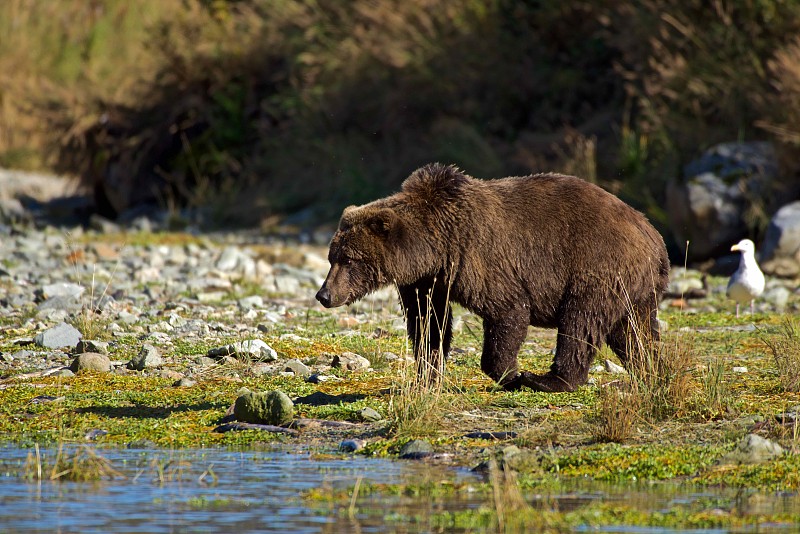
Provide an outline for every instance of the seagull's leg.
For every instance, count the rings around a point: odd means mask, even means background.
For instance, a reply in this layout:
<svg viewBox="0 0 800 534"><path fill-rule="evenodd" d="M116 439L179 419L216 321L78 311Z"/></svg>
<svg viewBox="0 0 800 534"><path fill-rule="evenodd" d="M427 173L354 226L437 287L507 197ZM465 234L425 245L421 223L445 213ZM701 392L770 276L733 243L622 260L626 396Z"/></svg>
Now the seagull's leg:
<svg viewBox="0 0 800 534"><path fill-rule="evenodd" d="M738 320L739 316L739 308L740 306L738 302L736 304L736 317Z"/></svg>
<svg viewBox="0 0 800 534"><path fill-rule="evenodd" d="M750 304L751 315L755 314L754 313L754 299L751 299Z"/></svg>

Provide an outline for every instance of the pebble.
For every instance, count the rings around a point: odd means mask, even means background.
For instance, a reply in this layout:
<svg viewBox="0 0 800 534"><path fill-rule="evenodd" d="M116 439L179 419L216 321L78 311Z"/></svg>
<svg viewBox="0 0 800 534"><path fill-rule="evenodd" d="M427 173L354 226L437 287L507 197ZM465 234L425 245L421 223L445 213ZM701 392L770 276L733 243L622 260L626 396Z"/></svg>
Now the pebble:
<svg viewBox="0 0 800 534"><path fill-rule="evenodd" d="M313 384L319 384L327 382L336 382L344 380L339 377L332 375L327 375L319 373L315 373L306 378L306 381Z"/></svg>
<svg viewBox="0 0 800 534"><path fill-rule="evenodd" d="M79 299L86 289L84 287L77 284L64 282L57 282L59 283L48 284L42 287L42 294L45 299L49 299L55 297L66 297L74 299Z"/></svg>
<svg viewBox="0 0 800 534"><path fill-rule="evenodd" d="M749 434L740 440L735 449L720 459L720 464L726 465L731 464L754 464L763 463L783 454L784 450L779 444L755 434Z"/></svg>
<svg viewBox="0 0 800 534"><path fill-rule="evenodd" d="M312 373L311 369L299 360L297 359L289 359L284 365L284 371L290 371L296 375L303 377L309 377Z"/></svg>
<svg viewBox="0 0 800 534"><path fill-rule="evenodd" d="M433 447L428 441L415 439L408 442L401 448L399 455L400 459L421 459L429 457L435 453Z"/></svg>
<svg viewBox="0 0 800 534"><path fill-rule="evenodd" d="M371 365L368 359L364 358L364 357L352 352L346 352L334 356L331 365L332 367L345 369L351 371L359 371L369 369Z"/></svg>
<svg viewBox="0 0 800 534"><path fill-rule="evenodd" d="M93 352L103 354L108 354L109 343L104 341L82 339L76 346L76 353Z"/></svg>
<svg viewBox="0 0 800 534"><path fill-rule="evenodd" d="M161 367L164 362L157 348L150 344L144 344L137 355L128 362L127 368L132 370L141 371L147 368L154 368Z"/></svg>
<svg viewBox="0 0 800 534"><path fill-rule="evenodd" d="M370 407L365 407L357 413L358 417L361 421L368 422L375 422L380 421L384 418L381 414L374 409Z"/></svg>
<svg viewBox="0 0 800 534"><path fill-rule="evenodd" d="M208 357L234 356L240 359L247 358L263 361L274 361L278 359L277 352L261 339L250 339L221 347L213 348L208 351Z"/></svg>
<svg viewBox="0 0 800 534"><path fill-rule="evenodd" d="M626 374L627 372L625 368L615 363L610 360L606 359L604 362L604 367L605 371L611 374Z"/></svg>
<svg viewBox="0 0 800 534"><path fill-rule="evenodd" d="M84 435L84 439L88 441L94 441L101 437L105 436L109 433L107 430L101 429L92 429Z"/></svg>
<svg viewBox="0 0 800 534"><path fill-rule="evenodd" d="M173 387L192 387L196 385L196 381L186 377L182 377L173 383Z"/></svg>
<svg viewBox="0 0 800 534"><path fill-rule="evenodd" d="M366 441L362 439L348 439L342 441L339 446L339 450L343 452L355 452L363 449L366 444Z"/></svg>

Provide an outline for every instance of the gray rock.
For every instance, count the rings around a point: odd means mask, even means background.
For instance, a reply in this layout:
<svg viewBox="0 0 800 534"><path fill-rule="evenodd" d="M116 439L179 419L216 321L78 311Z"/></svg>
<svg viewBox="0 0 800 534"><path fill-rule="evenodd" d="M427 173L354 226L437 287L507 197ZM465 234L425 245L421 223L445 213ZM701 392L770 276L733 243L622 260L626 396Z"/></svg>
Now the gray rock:
<svg viewBox="0 0 800 534"><path fill-rule="evenodd" d="M756 464L765 462L783 454L784 450L781 446L774 442L761 437L755 434L749 434L740 441L735 450L723 457L720 461L721 464Z"/></svg>
<svg viewBox="0 0 800 534"><path fill-rule="evenodd" d="M32 356L33 356L33 352L23 349L18 351L17 351L12 354L8 355L11 359L6 361L23 360L27 359Z"/></svg>
<svg viewBox="0 0 800 534"><path fill-rule="evenodd" d="M775 286L768 288L762 296L763 300L769 303L774 307L776 311L780 312L784 311L791 295L791 292L784 286Z"/></svg>
<svg viewBox="0 0 800 534"><path fill-rule="evenodd" d="M611 374L626 374L627 372L624 367L621 366L607 359L604 362L604 367L606 371Z"/></svg>
<svg viewBox="0 0 800 534"><path fill-rule="evenodd" d="M324 375L318 373L314 373L307 377L306 381L313 384L319 384L331 381L335 381L340 380L339 378L334 376Z"/></svg>
<svg viewBox="0 0 800 534"><path fill-rule="evenodd" d="M308 366L307 366L298 359L291 359L286 361L284 366L284 370L293 372L296 375L303 377L307 377L311 375L311 371Z"/></svg>
<svg viewBox="0 0 800 534"><path fill-rule="evenodd" d="M69 368L73 373L77 373L83 371L106 372L110 372L111 368L111 363L107 355L92 352L88 352L77 355L73 360Z"/></svg>
<svg viewBox="0 0 800 534"><path fill-rule="evenodd" d="M37 312L36 317L44 321L52 323L61 322L65 322L69 317L70 312L66 310L55 310L51 309Z"/></svg>
<svg viewBox="0 0 800 534"><path fill-rule="evenodd" d="M381 354L382 358L388 363L399 361L401 360L401 357L393 352L386 351Z"/></svg>
<svg viewBox="0 0 800 534"><path fill-rule="evenodd" d="M667 188L667 211L676 240L681 247L689 240L688 261L702 260L726 251L734 243L746 236L748 228L743 215L750 202L749 196L757 195L768 204L790 194L778 179L778 162L773 145L765 142L741 142L716 145L704 153L699 159L689 163L684 170L685 180L671 180ZM780 204L768 207L768 211L777 209Z"/></svg>
<svg viewBox="0 0 800 534"><path fill-rule="evenodd" d="M201 356L194 359L197 366L203 367L207 367L215 365L217 362L213 359L207 356Z"/></svg>
<svg viewBox="0 0 800 534"><path fill-rule="evenodd" d="M795 427L800 421L800 406L796 406L784 412L776 414L775 418L779 424Z"/></svg>
<svg viewBox="0 0 800 534"><path fill-rule="evenodd" d="M499 456L499 460L505 468L520 472L530 472L536 470L539 465L539 459L538 455L532 451L523 450L514 445L510 445L503 448Z"/></svg>
<svg viewBox="0 0 800 534"><path fill-rule="evenodd" d="M144 344L139 353L128 362L127 367L129 369L141 371L147 368L154 368L162 366L164 362L157 348L149 344Z"/></svg>
<svg viewBox="0 0 800 534"><path fill-rule="evenodd" d="M68 297L74 299L79 299L86 289L78 284L64 282L55 283L46 285L42 288L42 294L45 299L49 299L55 297Z"/></svg>
<svg viewBox="0 0 800 534"><path fill-rule="evenodd" d="M86 441L95 441L100 438L108 434L109 432L103 429L92 429L83 436Z"/></svg>
<svg viewBox="0 0 800 534"><path fill-rule="evenodd" d="M349 352L345 352L334 356L331 365L335 368L340 368L352 371L356 371L365 370L369 368L371 364L366 358L355 353Z"/></svg>
<svg viewBox="0 0 800 534"><path fill-rule="evenodd" d="M184 377L177 380L173 383L173 387L192 387L196 385L196 381L186 377Z"/></svg>
<svg viewBox="0 0 800 534"><path fill-rule="evenodd" d="M75 348L83 336L77 329L70 325L63 322L34 336L34 343L40 346L53 349L65 347Z"/></svg>
<svg viewBox="0 0 800 534"><path fill-rule="evenodd" d="M70 296L54 296L40 303L37 307L37 311L44 312L52 310L75 311L82 309L82 304L77 298Z"/></svg>
<svg viewBox="0 0 800 534"><path fill-rule="evenodd" d="M265 392L246 392L237 398L234 405L234 415L237 421L259 424L276 425L280 426L289 424L292 420L294 415L294 405L290 398L283 392L277 390Z"/></svg>
<svg viewBox="0 0 800 534"><path fill-rule="evenodd" d="M138 321L138 317L132 313L126 310L121 310L117 315L117 321L124 324L131 325Z"/></svg>
<svg viewBox="0 0 800 534"><path fill-rule="evenodd" d="M100 233L117 233L120 231L120 227L116 224L108 219L96 214L91 214L89 221L89 228L96 231Z"/></svg>
<svg viewBox="0 0 800 534"><path fill-rule="evenodd" d="M31 213L27 211L19 200L15 198L4 199L0 198L0 223L12 225L22 223L29 223L32 219Z"/></svg>
<svg viewBox="0 0 800 534"><path fill-rule="evenodd" d="M374 409L370 407L365 407L358 412L359 419L365 422L374 422L381 421L383 418L381 414Z"/></svg>
<svg viewBox="0 0 800 534"><path fill-rule="evenodd" d="M250 371L254 374L253 375L258 377L263 376L272 375L276 373L276 369L275 364L272 364L264 362L257 362L250 367Z"/></svg>
<svg viewBox="0 0 800 534"><path fill-rule="evenodd" d="M259 339L251 339L212 349L208 351L208 357L217 358L227 356L233 356L242 359L250 359L262 361L275 361L278 357L276 351L266 343Z"/></svg>
<svg viewBox="0 0 800 534"><path fill-rule="evenodd" d="M238 247L229 246L225 248L220 255L220 256L215 265L218 270L225 272L230 272L234 270L239 263L239 259L242 254Z"/></svg>
<svg viewBox="0 0 800 534"><path fill-rule="evenodd" d="M363 449L366 444L366 441L362 439L348 439L341 442L339 446L339 450L343 452L355 452Z"/></svg>
<svg viewBox="0 0 800 534"><path fill-rule="evenodd" d="M403 459L421 459L433 455L434 451L433 446L428 441L415 439L408 442L400 449L399 457Z"/></svg>
<svg viewBox="0 0 800 534"><path fill-rule="evenodd" d="M201 292L222 292L222 294L232 289L232 285L230 281L224 278L207 276L201 276L199 277L193 277L188 280L188 286L193 290Z"/></svg>
<svg viewBox="0 0 800 534"><path fill-rule="evenodd" d="M262 308L264 307L263 297L256 295L240 298L237 303L240 309L244 311L248 311L253 309Z"/></svg>
<svg viewBox="0 0 800 534"><path fill-rule="evenodd" d="M109 343L103 341L82 339L76 346L76 353L90 352L94 352L102 354L108 354Z"/></svg>
<svg viewBox="0 0 800 534"><path fill-rule="evenodd" d="M300 292L300 281L295 277L288 275L279 275L274 277L274 292L283 295L292 295Z"/></svg>
<svg viewBox="0 0 800 534"><path fill-rule="evenodd" d="M703 283L701 279L697 278L685 278L681 277L670 280L667 290L668 293L680 295L688 293L692 289L703 289Z"/></svg>
<svg viewBox="0 0 800 534"><path fill-rule="evenodd" d="M761 249L761 269L768 274L783 277L793 277L800 274L800 200L786 205L779 209L772 218L767 229Z"/></svg>

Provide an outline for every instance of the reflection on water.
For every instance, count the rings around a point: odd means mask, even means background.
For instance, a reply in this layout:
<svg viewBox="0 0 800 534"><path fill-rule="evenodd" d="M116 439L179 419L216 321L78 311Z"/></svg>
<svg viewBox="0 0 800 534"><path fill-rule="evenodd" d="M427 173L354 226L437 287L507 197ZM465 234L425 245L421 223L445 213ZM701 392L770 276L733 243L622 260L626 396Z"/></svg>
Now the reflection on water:
<svg viewBox="0 0 800 534"><path fill-rule="evenodd" d="M362 492L351 514L346 503L335 506L303 500L302 493L315 488L352 489L355 483L392 484L455 484L462 488L483 480L466 470L433 466L420 462L373 459L356 456L326 457L292 449L238 452L222 449L166 450L102 449L98 451L124 478L85 483L25 480L23 476L29 449L0 448L0 532L361 532L429 532L434 529L426 519L444 511L452 513L491 505L486 496L468 491L450 492L446 498L407 494L395 496ZM534 508L566 512L599 503L618 504L642 510L667 513L676 508L726 513L735 508L736 513L755 517L774 514L800 514L800 498L797 494L773 495L712 489L705 491L668 484L614 485L571 479L558 488L526 494L526 499ZM674 530L624 526L596 527L576 530L641 534L668 533ZM53 466L57 450L42 450L42 465ZM715 534L726 530L708 529L691 531Z"/></svg>
<svg viewBox="0 0 800 534"><path fill-rule="evenodd" d="M399 483L415 481L479 479L465 470L435 469L418 462L403 462L355 457L324 459L297 451L235 452L222 449L183 450L176 451L103 449L99 452L126 478L92 483L29 481L20 477L29 451L4 447L0 452L0 531L25 532L345 532L357 527L360 532L386 532L384 522L378 517L355 517L352 521L335 511L330 513L312 512L300 497L303 492L323 485L343 489L352 487L358 478L372 483ZM52 466L57 450L42 450L42 464Z"/></svg>

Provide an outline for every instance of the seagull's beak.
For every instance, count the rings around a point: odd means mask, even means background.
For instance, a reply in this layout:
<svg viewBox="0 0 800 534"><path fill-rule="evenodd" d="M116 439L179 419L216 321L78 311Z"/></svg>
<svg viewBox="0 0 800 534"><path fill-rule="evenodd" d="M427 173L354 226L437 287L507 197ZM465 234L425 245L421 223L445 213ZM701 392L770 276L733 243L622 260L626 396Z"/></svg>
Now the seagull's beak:
<svg viewBox="0 0 800 534"><path fill-rule="evenodd" d="M742 250L740 249L738 244L736 244L732 246L730 250L733 251L738 251Z"/></svg>

